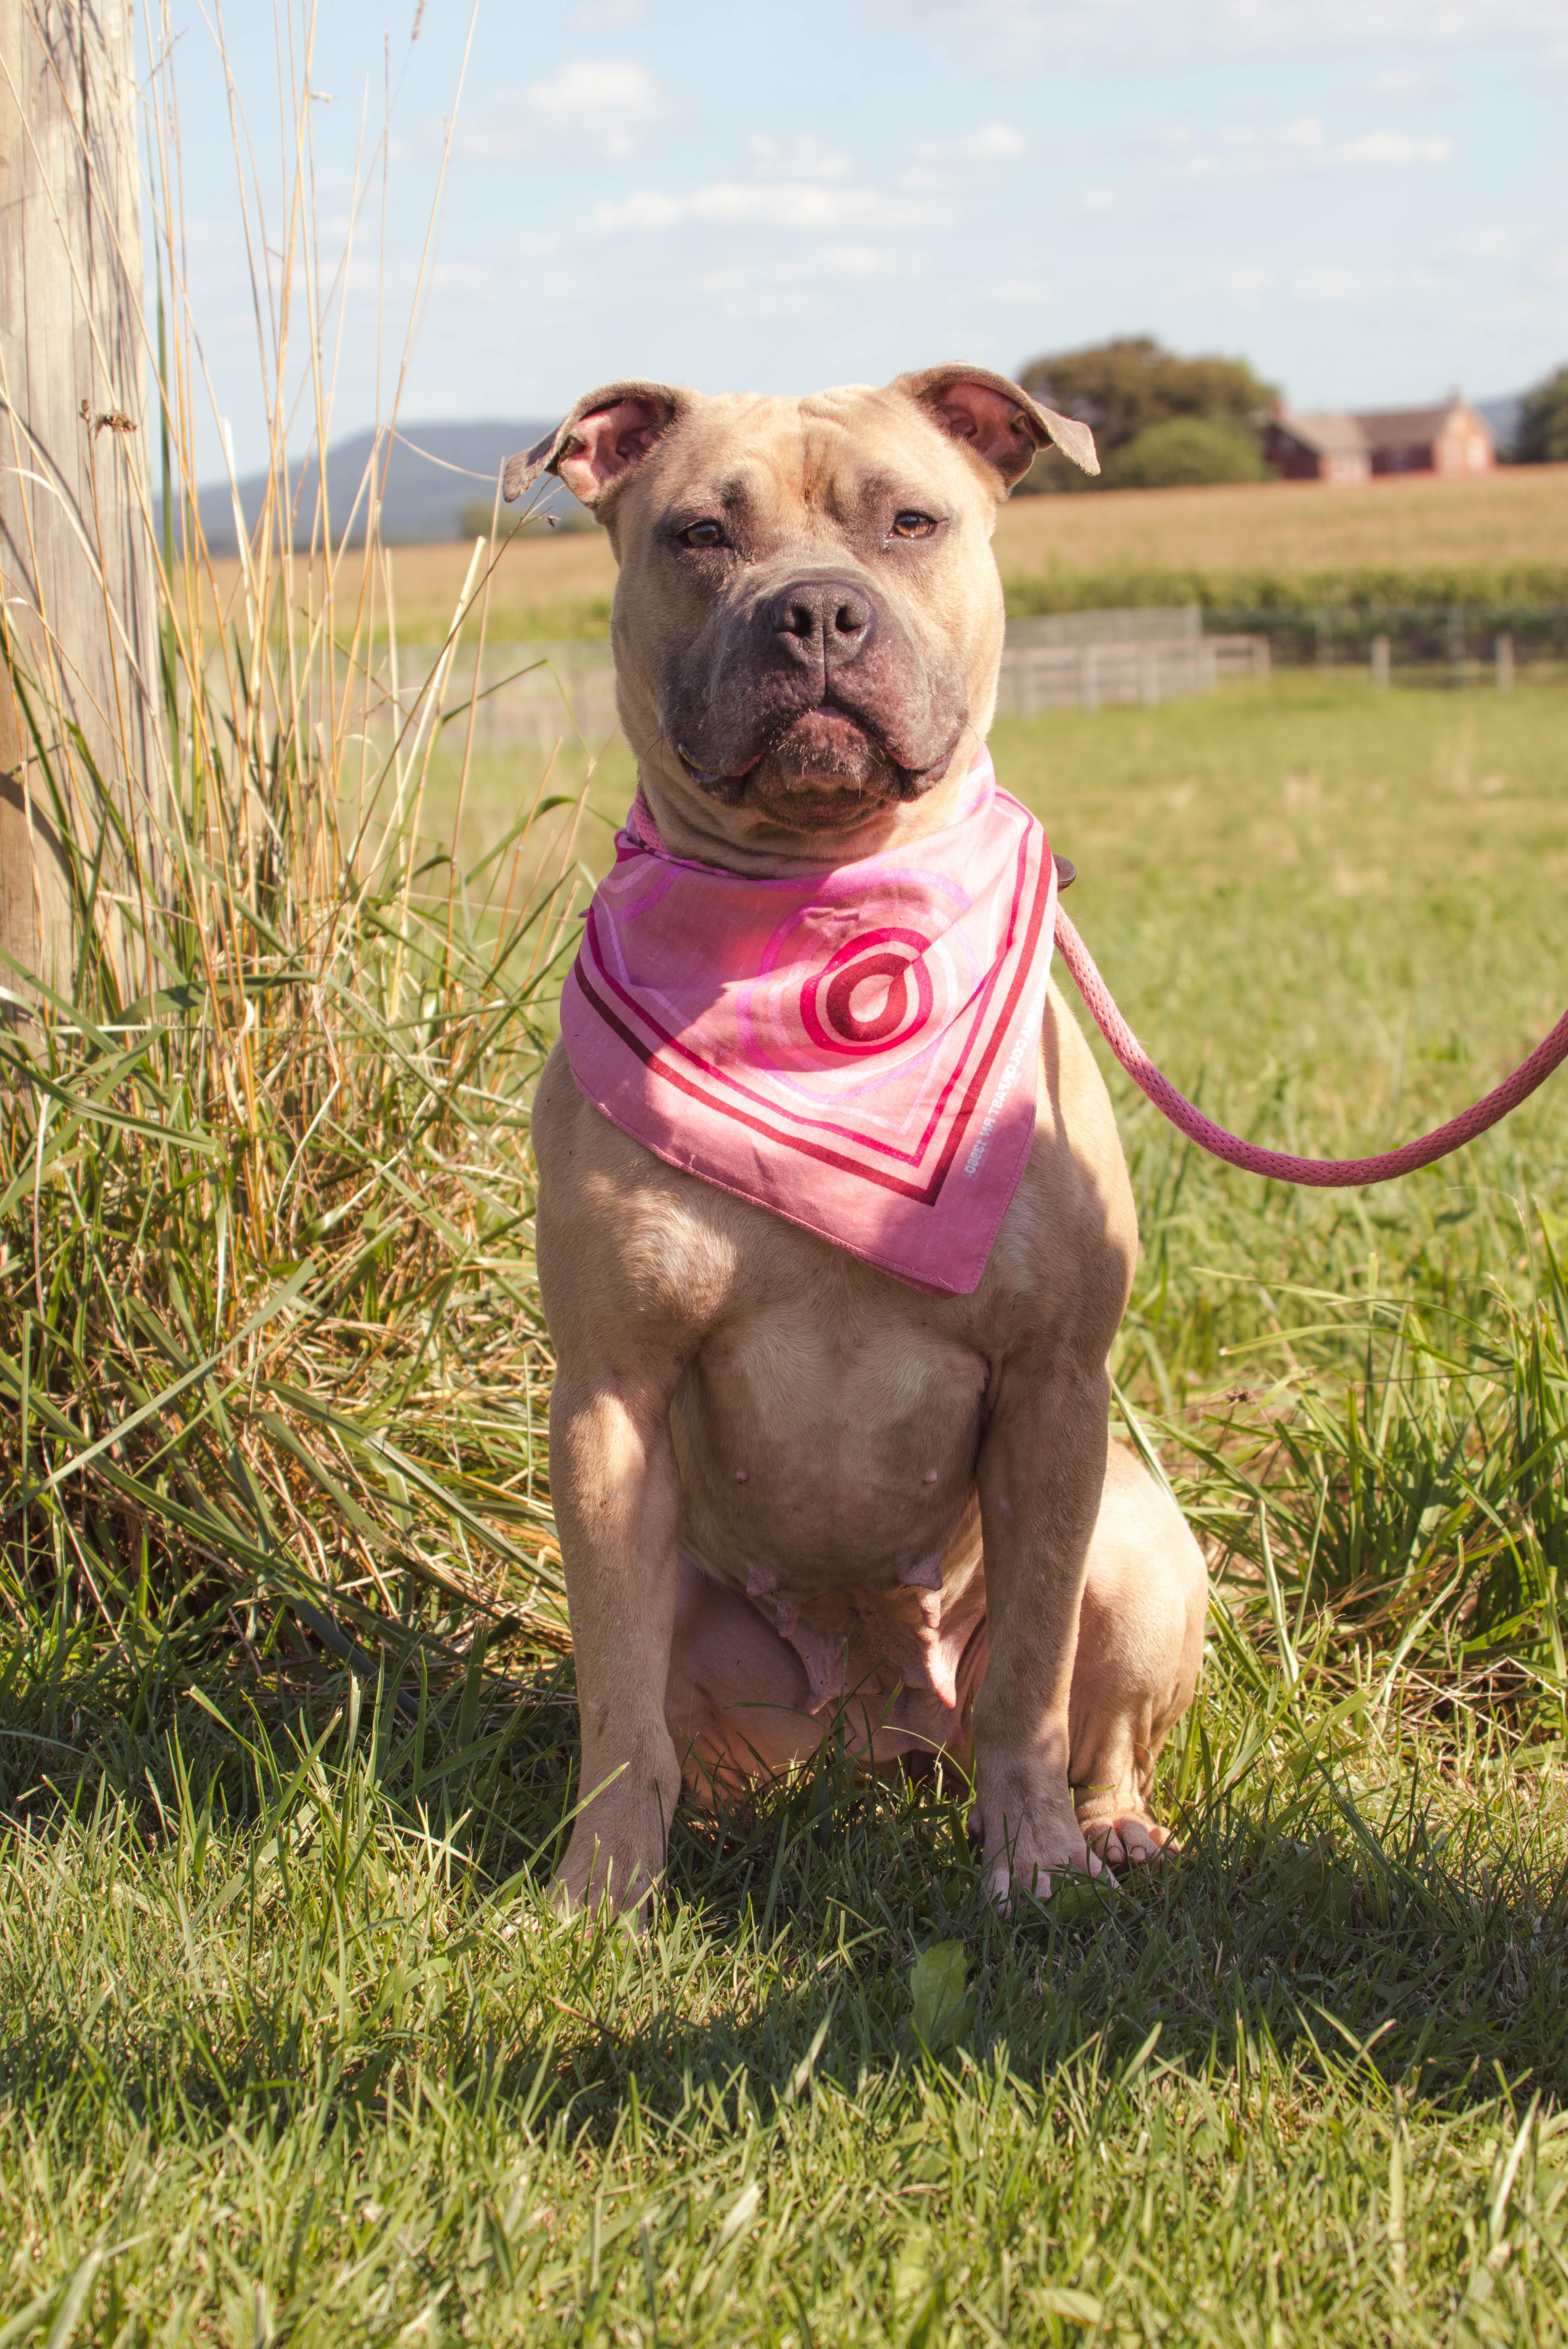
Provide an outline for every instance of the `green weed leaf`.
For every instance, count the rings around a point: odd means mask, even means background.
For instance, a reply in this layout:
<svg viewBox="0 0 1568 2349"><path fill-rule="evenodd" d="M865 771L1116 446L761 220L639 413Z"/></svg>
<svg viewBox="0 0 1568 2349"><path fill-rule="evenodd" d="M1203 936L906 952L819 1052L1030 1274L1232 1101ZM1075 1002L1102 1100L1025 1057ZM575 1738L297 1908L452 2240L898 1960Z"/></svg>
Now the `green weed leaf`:
<svg viewBox="0 0 1568 2349"><path fill-rule="evenodd" d="M916 1961L911 1971L912 2029L923 2052L933 2057L949 2051L971 2026L978 2008L977 1994L965 1991L966 1964L963 1942L952 1940L932 1945Z"/></svg>

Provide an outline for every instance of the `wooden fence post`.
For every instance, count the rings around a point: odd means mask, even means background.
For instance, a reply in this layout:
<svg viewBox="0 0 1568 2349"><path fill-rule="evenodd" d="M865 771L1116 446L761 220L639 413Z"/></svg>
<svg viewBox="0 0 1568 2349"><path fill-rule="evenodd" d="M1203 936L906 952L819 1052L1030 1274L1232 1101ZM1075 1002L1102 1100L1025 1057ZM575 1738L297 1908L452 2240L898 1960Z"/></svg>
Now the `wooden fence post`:
<svg viewBox="0 0 1568 2349"><path fill-rule="evenodd" d="M147 487L146 346L138 157L133 0L0 0L0 576L6 656L14 662L61 799L60 815L72 846L90 862L102 833L102 795L109 796L137 845L133 855L110 851L104 860L102 933L116 939L115 899L136 896L157 871L157 836L167 797ZM51 985L70 986L71 892L43 763L5 678L0 702L0 944ZM120 929L113 957L125 968L129 953Z"/></svg>

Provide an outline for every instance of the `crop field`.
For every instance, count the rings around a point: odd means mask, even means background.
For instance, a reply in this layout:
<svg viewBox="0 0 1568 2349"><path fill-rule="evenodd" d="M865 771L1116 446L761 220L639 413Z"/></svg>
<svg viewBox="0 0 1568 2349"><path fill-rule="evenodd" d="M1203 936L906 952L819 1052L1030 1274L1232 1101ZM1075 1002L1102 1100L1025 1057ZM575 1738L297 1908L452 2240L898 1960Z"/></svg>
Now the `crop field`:
<svg viewBox="0 0 1568 2349"><path fill-rule="evenodd" d="M487 2343L838 2344L1554 2343L1568 2339L1567 1293L1568 1080L1455 1161L1381 1193L1284 1192L1199 1158L1110 1071L1140 1202L1144 1257L1117 1361L1119 1428L1159 1456L1211 1551L1215 1598L1203 1686L1161 1771L1181 1855L1108 1891L1073 1883L1004 1919L983 1898L957 1791L853 1781L834 1759L717 1825L682 1815L647 1940L552 1919L542 1890L578 1789L542 1414L551 1364L531 1273L527 1105L562 958L631 781L616 745L429 765L409 848L333 904L333 938L274 876L256 887L244 1027L192 967L146 1039L85 1029L0 1102L0 1363L13 1415L0 1436L0 2343ZM1176 1081L1253 1139L1335 1154L1408 1136L1495 1082L1568 1003L1568 691L1388 692L1301 672L1190 702L998 726L996 767L1080 870L1069 908L1133 1024Z"/></svg>
<svg viewBox="0 0 1568 2349"><path fill-rule="evenodd" d="M1013 499L1000 511L995 539L999 566L1009 587L1056 572L1104 576L1194 573L1210 574L1491 572L1563 565L1568 533L1568 466L1502 468L1478 479L1387 478L1345 488L1297 481Z"/></svg>
<svg viewBox="0 0 1568 2349"><path fill-rule="evenodd" d="M998 562L1012 605L1025 611L1088 600L1186 600L1195 581L1214 580L1239 602L1260 577L1299 582L1403 574L1439 601L1469 576L1563 574L1568 567L1568 466L1503 469L1479 480L1391 479L1351 489L1284 482L1195 489L1014 498L1000 512L995 538ZM492 581L487 626L491 641L561 640L606 636L615 571L607 539L596 531L512 539L504 546ZM470 562L470 543L394 548L387 554L397 629L405 643L439 642L447 630ZM219 598L226 606L236 590L238 565L227 560L215 567ZM299 594L306 597L311 567L302 563ZM346 573L355 574L359 558L350 552Z"/></svg>

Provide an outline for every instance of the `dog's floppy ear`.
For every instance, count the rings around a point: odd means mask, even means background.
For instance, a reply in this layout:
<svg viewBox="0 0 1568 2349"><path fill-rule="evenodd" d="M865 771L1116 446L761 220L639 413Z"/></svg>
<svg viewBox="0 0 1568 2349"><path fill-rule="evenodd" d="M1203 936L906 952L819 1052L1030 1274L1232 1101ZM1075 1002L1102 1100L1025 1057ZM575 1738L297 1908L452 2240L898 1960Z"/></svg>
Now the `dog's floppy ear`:
<svg viewBox="0 0 1568 2349"><path fill-rule="evenodd" d="M593 510L622 485L663 433L689 405L694 396L685 388L632 378L604 386L581 398L562 423L529 450L508 459L501 476L504 500L514 502L546 471L556 473L582 503Z"/></svg>
<svg viewBox="0 0 1568 2349"><path fill-rule="evenodd" d="M1009 488L1026 473L1038 450L1052 442L1086 472L1099 473L1099 465L1089 427L1042 406L1017 384L987 369L951 363L901 376L890 388L913 398L942 429L965 446Z"/></svg>

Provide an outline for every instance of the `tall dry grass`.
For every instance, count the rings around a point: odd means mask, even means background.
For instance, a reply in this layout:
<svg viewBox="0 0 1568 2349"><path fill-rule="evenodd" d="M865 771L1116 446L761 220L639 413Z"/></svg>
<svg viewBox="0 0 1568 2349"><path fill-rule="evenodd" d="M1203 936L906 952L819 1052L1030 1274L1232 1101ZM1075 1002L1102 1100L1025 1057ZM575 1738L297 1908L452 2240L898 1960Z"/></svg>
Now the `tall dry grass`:
<svg viewBox="0 0 1568 2349"><path fill-rule="evenodd" d="M308 81L315 8L281 8L283 167L275 197L264 189L242 95L230 78L238 184L267 404L269 493L238 564L226 574L205 547L196 497L198 419L213 398L186 280L176 47L167 12L152 26L149 132L163 523L152 544L174 787L155 861L132 892L133 992L103 957L79 954L75 994L44 993L36 1018L0 1037L0 1604L10 1619L5 1698L12 1716L76 1744L84 1711L107 1723L149 1718L197 1659L224 1658L251 1690L304 1682L322 1668L404 1679L411 1651L479 1668L501 1633L561 1647L566 1633L539 1430L550 1360L530 1270L529 1089L546 1041L541 1019L583 887L569 824L539 854L526 811L500 847L464 870L424 822L433 758L456 759L455 840L471 753L475 664L488 630L492 547L469 547L428 686L399 696L396 592L377 523L393 399L351 515L295 511L300 413L325 450L345 315L339 295L384 153L362 158L343 256L327 270L317 243ZM75 840L76 919L88 935L98 839ZM100 789L95 822L107 838L118 813ZM351 521L365 544L336 552Z"/></svg>

